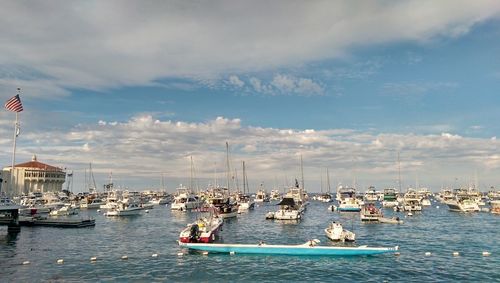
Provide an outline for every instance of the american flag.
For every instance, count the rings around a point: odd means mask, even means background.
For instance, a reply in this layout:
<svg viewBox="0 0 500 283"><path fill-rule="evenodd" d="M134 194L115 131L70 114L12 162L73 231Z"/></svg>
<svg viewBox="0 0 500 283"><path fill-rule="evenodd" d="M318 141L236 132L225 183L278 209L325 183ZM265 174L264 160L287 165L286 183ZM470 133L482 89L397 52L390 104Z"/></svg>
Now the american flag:
<svg viewBox="0 0 500 283"><path fill-rule="evenodd" d="M5 104L5 108L10 111L16 112L20 112L23 111L23 108L19 95L16 95L8 100Z"/></svg>

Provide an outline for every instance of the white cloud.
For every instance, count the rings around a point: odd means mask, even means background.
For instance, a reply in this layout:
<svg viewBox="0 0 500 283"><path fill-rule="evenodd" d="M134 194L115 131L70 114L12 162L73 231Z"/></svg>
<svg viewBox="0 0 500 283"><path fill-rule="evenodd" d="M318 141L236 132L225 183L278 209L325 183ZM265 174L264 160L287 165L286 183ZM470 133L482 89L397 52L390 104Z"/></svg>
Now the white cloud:
<svg viewBox="0 0 500 283"><path fill-rule="evenodd" d="M242 87L246 84L241 80L240 80L238 76L234 75L231 75L229 78L229 82L230 84L241 88Z"/></svg>
<svg viewBox="0 0 500 283"><path fill-rule="evenodd" d="M286 1L232 1L198 2L174 1L141 3L139 9L136 1L75 1L62 3L42 1L37 3L18 1L4 2L0 13L0 31L2 38L0 49L0 78L12 85L29 84L43 97L53 97L66 94L66 89L73 88L101 89L132 85L150 85L163 78L185 78L208 82L233 74L270 70L300 65L317 60L342 57L353 47L404 41L426 42L436 38L461 36L477 24L498 16L500 9L500 1L441 1L412 1L359 3L347 1L303 1L291 5ZM300 82L298 88L308 92L319 90L318 86L307 80ZM18 74L5 71L5 66L16 66L35 75ZM287 89L287 78L278 85ZM255 80L251 87L259 88Z"/></svg>
<svg viewBox="0 0 500 283"><path fill-rule="evenodd" d="M401 152L401 168L404 180L414 180L414 174L418 171L422 183L439 186L449 180L453 181L456 176L467 176L476 169L480 169L484 179L494 184L500 164L498 156L499 141L489 138L471 138L450 133L424 135L363 132L348 129L308 130L269 128L243 126L241 120L219 117L205 122L195 123L157 119L150 115L143 114L122 122L110 122L102 120L98 123L77 125L69 132L62 132L57 129L32 130L23 132L18 141L18 161L29 160L33 154L37 154L41 161L69 168L81 176L89 161L93 162L95 171L104 181L109 171L146 185L164 171L170 183L181 182L189 177L189 163L185 157L193 155L197 170L197 176L204 179L202 184L212 181L216 162L218 172L224 172L226 140L230 145L233 166L239 168L242 160L246 161L253 182L265 180L271 185L277 176L281 180L286 175L289 179L299 176L298 156L304 155L305 173L311 192L318 189L314 186L320 178L321 168L328 167L338 181L351 182L354 173L359 183L365 185L374 184L378 186L393 185L397 177L397 152ZM12 128L10 123L2 123L0 127L0 132L10 136ZM0 154L0 159L6 167L9 163L10 153L5 151ZM12 140L0 138L0 144L9 147Z"/></svg>

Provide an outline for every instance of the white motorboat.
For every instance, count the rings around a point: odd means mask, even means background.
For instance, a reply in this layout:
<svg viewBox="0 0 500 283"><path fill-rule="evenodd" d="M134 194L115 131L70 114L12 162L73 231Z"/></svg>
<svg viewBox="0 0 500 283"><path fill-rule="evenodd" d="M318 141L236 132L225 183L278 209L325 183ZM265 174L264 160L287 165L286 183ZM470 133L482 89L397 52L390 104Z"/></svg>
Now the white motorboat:
<svg viewBox="0 0 500 283"><path fill-rule="evenodd" d="M388 189L384 189L382 205L384 207L394 207L399 205L399 203L397 199L397 195L395 189L393 188L386 188Z"/></svg>
<svg viewBox="0 0 500 283"><path fill-rule="evenodd" d="M269 202L269 196L268 196L266 191L262 189L261 189L259 190L258 190L255 196L255 202Z"/></svg>
<svg viewBox="0 0 500 283"><path fill-rule="evenodd" d="M198 208L202 206L202 201L196 195L192 194L190 190L185 187L184 188L181 184L181 187L177 189L177 194L174 199L173 203L171 205L171 210L176 210L185 211Z"/></svg>
<svg viewBox="0 0 500 283"><path fill-rule="evenodd" d="M52 210L49 215L54 216L60 216L77 215L79 211L79 209L78 208L74 208L71 204L66 204L61 207L57 209Z"/></svg>
<svg viewBox="0 0 500 283"><path fill-rule="evenodd" d="M364 195L364 200L366 200L368 202L376 202L378 199L378 194L376 190L375 191L375 187L371 186L367 189L367 190Z"/></svg>
<svg viewBox="0 0 500 283"><path fill-rule="evenodd" d="M411 189L409 189L407 193L405 193L403 201L403 207L404 211L422 211L421 200L421 198L417 195L415 191Z"/></svg>
<svg viewBox="0 0 500 283"><path fill-rule="evenodd" d="M355 233L354 233L343 228L342 224L335 222L333 222L324 230L326 235L330 240L335 241L343 241L341 242L350 241L355 241Z"/></svg>
<svg viewBox="0 0 500 283"><path fill-rule="evenodd" d="M469 212L478 212L481 210L480 209L477 203L473 200L469 198L463 197L465 198L459 197L458 196L453 200L449 200L445 203L448 205L450 211Z"/></svg>
<svg viewBox="0 0 500 283"><path fill-rule="evenodd" d="M278 204L280 208L273 214L273 218L279 220L296 220L301 219L302 213L300 209L300 205L295 202L294 198L286 197L285 197Z"/></svg>
<svg viewBox="0 0 500 283"><path fill-rule="evenodd" d="M240 213L244 211L247 211L255 208L255 203L250 197L250 196L243 194L238 194L237 198L238 208L238 212Z"/></svg>
<svg viewBox="0 0 500 283"><path fill-rule="evenodd" d="M141 208L139 203L135 201L129 199L128 201L124 201L122 200L118 201L116 206L109 210L104 214L107 216L126 216L139 215L141 212L142 208Z"/></svg>
<svg viewBox="0 0 500 283"><path fill-rule="evenodd" d="M404 223L403 220L400 220L399 217L395 217L389 218L381 217L377 220L381 223L394 224L402 224Z"/></svg>

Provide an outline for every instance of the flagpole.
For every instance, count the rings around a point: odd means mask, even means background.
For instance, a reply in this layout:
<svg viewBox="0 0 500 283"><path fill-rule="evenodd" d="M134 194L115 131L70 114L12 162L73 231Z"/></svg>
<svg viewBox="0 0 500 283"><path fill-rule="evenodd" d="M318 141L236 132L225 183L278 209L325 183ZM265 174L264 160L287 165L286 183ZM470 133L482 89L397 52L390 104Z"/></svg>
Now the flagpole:
<svg viewBox="0 0 500 283"><path fill-rule="evenodd" d="M19 125L18 124L18 112L16 112L16 117L14 131L14 135L13 148L12 157L11 176L11 191L13 195L14 193L15 186L14 181L14 171L15 161L16 145L18 129Z"/></svg>

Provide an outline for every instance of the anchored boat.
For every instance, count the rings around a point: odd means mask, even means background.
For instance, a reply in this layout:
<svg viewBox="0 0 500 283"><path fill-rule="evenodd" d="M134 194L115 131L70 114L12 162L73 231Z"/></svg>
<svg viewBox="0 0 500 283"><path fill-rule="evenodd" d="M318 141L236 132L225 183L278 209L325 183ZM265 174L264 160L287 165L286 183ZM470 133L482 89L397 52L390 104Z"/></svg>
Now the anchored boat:
<svg viewBox="0 0 500 283"><path fill-rule="evenodd" d="M399 246L386 248L387 247L369 247L365 246L351 247L316 246L321 241L314 239L300 245L269 245L264 243L254 244L215 244L193 243L183 243L179 241L180 246L188 249L219 253L252 254L264 254L287 255L321 256L353 256L372 255L395 252L399 250Z"/></svg>

